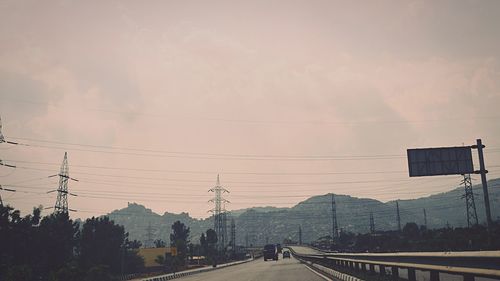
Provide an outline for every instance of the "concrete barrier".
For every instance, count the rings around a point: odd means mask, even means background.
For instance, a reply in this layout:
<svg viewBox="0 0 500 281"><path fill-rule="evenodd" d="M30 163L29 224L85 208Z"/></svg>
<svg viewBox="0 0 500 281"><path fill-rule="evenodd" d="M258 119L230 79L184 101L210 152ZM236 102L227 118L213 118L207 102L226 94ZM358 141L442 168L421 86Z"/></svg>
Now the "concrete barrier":
<svg viewBox="0 0 500 281"><path fill-rule="evenodd" d="M228 267L231 266L242 264L254 260L252 259L248 259L248 260L233 262L231 263L221 264L216 267L208 267L197 269L190 270L182 272L177 273L173 273L152 277L145 278L139 280L144 281L159 281L170 280L190 275L202 273Z"/></svg>

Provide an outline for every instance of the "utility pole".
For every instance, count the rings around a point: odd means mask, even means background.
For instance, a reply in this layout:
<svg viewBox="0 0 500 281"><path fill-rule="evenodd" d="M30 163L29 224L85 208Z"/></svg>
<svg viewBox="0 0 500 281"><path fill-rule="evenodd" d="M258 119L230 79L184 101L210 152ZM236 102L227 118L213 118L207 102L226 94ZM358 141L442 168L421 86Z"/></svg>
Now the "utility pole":
<svg viewBox="0 0 500 281"><path fill-rule="evenodd" d="M464 187L465 194L461 197L465 199L466 206L467 220L467 225L469 228L473 225L477 225L478 224L478 220L476 208L474 198L474 196L472 184L472 180L470 174L466 175L463 175L463 179L461 183L465 186Z"/></svg>
<svg viewBox="0 0 500 281"><path fill-rule="evenodd" d="M333 194L331 195L332 213L332 240L334 240L338 238L338 226L337 219L336 208L335 195Z"/></svg>
<svg viewBox="0 0 500 281"><path fill-rule="evenodd" d="M424 207L423 211L424 217L424 225L426 229L428 229L427 220L426 210Z"/></svg>
<svg viewBox="0 0 500 281"><path fill-rule="evenodd" d="M484 146L481 139L477 139L477 145L471 147L477 149L478 153L480 168L480 170L475 172L480 174L483 188L484 202L485 206L486 216L488 230L491 234L491 226L492 222L491 215L490 204L488 191L486 174L488 173L488 172L485 167L483 151Z"/></svg>
<svg viewBox="0 0 500 281"><path fill-rule="evenodd" d="M54 213L68 213L68 211L77 211L68 208L68 195L77 196L77 194L69 193L68 188L68 183L69 179L75 181L79 180L69 177L69 172L67 156L67 152L65 152L62 164L60 170L59 174L48 176L51 177L59 176L59 186L57 190L53 190L46 193L50 193L56 191L57 191L57 197L56 202L54 208Z"/></svg>
<svg viewBox="0 0 500 281"><path fill-rule="evenodd" d="M370 212L370 231L372 234L375 233L375 225L373 213L374 212Z"/></svg>
<svg viewBox="0 0 500 281"><path fill-rule="evenodd" d="M299 245L302 245L302 232L300 224L299 227Z"/></svg>
<svg viewBox="0 0 500 281"><path fill-rule="evenodd" d="M217 248L219 252L222 252L225 246L225 242L227 233L225 233L226 229L225 222L226 222L225 217L225 209L222 204L229 203L229 201L223 198L222 195L224 193L229 193L229 191L222 187L220 184L219 174L217 177L216 186L209 190L209 192L215 192L215 197L208 202L214 202L214 209L209 211L213 213L214 219L214 229L217 235L218 240L217 243Z"/></svg>
<svg viewBox="0 0 500 281"><path fill-rule="evenodd" d="M400 214L399 205L398 201L396 201L397 217L398 231L401 232L401 223Z"/></svg>

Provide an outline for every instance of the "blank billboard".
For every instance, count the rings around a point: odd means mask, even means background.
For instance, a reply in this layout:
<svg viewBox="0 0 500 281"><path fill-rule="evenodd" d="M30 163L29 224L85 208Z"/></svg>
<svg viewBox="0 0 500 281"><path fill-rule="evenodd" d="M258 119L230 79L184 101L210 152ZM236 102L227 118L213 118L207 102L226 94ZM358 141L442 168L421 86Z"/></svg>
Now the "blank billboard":
<svg viewBox="0 0 500 281"><path fill-rule="evenodd" d="M408 149L407 152L409 171L409 177L430 176L442 175L465 174L469 174L474 172L472 157L471 147L445 147L443 148L432 148L412 149Z"/></svg>

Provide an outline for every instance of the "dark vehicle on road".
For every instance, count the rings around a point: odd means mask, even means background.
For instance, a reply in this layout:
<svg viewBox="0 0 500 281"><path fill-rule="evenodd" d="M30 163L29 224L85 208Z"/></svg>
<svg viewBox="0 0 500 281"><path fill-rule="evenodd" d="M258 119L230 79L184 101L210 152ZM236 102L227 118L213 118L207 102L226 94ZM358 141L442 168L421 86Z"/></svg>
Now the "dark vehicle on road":
<svg viewBox="0 0 500 281"><path fill-rule="evenodd" d="M264 246L263 254L264 258L264 262L265 261L269 260L267 259L278 260L278 253L276 245L272 244L268 244Z"/></svg>
<svg viewBox="0 0 500 281"><path fill-rule="evenodd" d="M283 259L288 258L290 258L290 252L286 250L284 251L283 252Z"/></svg>

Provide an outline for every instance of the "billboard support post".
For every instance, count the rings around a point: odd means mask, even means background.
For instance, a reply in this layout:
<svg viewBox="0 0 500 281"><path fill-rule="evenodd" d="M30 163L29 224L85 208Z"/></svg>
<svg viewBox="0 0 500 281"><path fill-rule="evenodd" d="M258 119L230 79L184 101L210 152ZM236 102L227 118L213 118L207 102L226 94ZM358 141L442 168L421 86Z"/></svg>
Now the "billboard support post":
<svg viewBox="0 0 500 281"><path fill-rule="evenodd" d="M409 177L451 175L480 174L483 190L488 236L491 242L491 227L492 223L490 206L486 175L488 172L485 167L483 150L484 146L481 139L476 139L476 145L471 146L453 147L424 148L414 149L408 149L407 152L409 171ZM480 167L479 170L474 170L471 149L477 149Z"/></svg>
<svg viewBox="0 0 500 281"><path fill-rule="evenodd" d="M479 171L475 171L476 174L480 174L481 175L481 179L483 190L485 208L486 214L486 218L488 230L490 230L491 225L492 223L490 206L488 189L487 184L487 180L486 175L488 172L485 168L484 158L483 151L484 146L481 139L477 139L477 145L471 147L477 149L478 153L480 169Z"/></svg>

